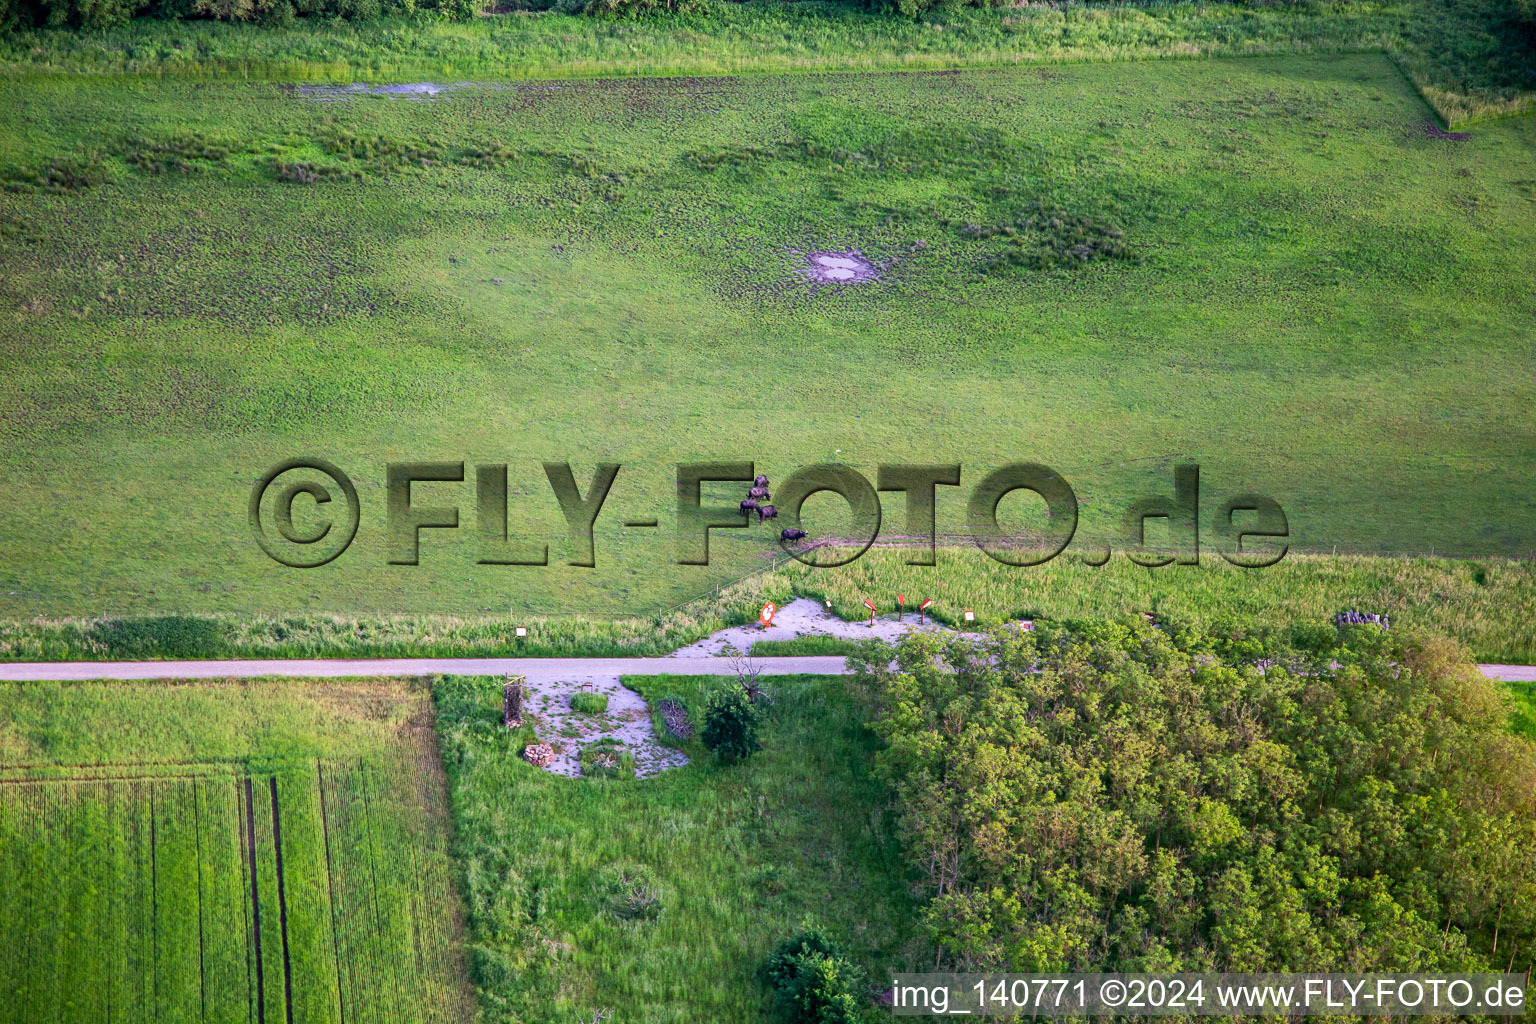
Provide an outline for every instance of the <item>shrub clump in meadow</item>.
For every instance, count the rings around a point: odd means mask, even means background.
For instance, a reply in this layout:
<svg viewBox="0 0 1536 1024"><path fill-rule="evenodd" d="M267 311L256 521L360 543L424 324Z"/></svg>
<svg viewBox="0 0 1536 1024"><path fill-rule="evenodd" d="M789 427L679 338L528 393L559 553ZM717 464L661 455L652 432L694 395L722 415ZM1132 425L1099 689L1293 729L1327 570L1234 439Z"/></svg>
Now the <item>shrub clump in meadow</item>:
<svg viewBox="0 0 1536 1024"><path fill-rule="evenodd" d="M601 714L607 711L610 697L606 694L587 692L578 692L571 695L569 699L569 704L572 711L583 714Z"/></svg>
<svg viewBox="0 0 1536 1024"><path fill-rule="evenodd" d="M758 750L761 746L758 736L762 721L762 705L749 701L745 692L738 686L720 688L711 692L706 700L701 738L703 744L723 762L732 763L745 759Z"/></svg>
<svg viewBox="0 0 1536 1024"><path fill-rule="evenodd" d="M785 1017L792 1024L852 1024L860 1019L861 1001L859 997L864 981L863 971L848 958L822 933L812 930L785 941L768 959L763 969L763 975L776 994Z"/></svg>
<svg viewBox="0 0 1536 1024"><path fill-rule="evenodd" d="M602 778L631 779L636 775L633 754L624 743L611 737L605 737L583 746L578 758L582 774L589 777Z"/></svg>
<svg viewBox="0 0 1536 1024"><path fill-rule="evenodd" d="M128 165L144 173L159 174L172 172L188 174L197 166L215 166L225 164L230 153L229 147L211 141L197 131L159 140L137 139L126 143L119 154Z"/></svg>
<svg viewBox="0 0 1536 1024"><path fill-rule="evenodd" d="M1004 251L986 264L987 273L1000 273L1014 269L1047 270L1079 267L1096 261L1113 260L1139 264L1141 255L1125 241L1121 230L1092 217L1037 203L1011 221L992 226L966 225L961 233L964 238L982 240L1000 236L1006 239Z"/></svg>
<svg viewBox="0 0 1536 1024"><path fill-rule="evenodd" d="M272 169L278 180L303 185L313 185L323 181L360 181L364 178L360 172L327 165L301 161L286 161L279 159L273 161Z"/></svg>
<svg viewBox="0 0 1536 1024"><path fill-rule="evenodd" d="M664 904L659 886L644 868L628 865L609 869L605 874L602 890L605 895L608 910L620 920L637 922L655 920L661 916Z"/></svg>
<svg viewBox="0 0 1536 1024"><path fill-rule="evenodd" d="M493 170L508 162L518 160L521 156L516 150L499 143L493 143L487 146L466 148L454 161L462 166L472 167L484 170Z"/></svg>
<svg viewBox="0 0 1536 1024"><path fill-rule="evenodd" d="M428 168L440 159L440 151L434 146L399 140L383 135L360 135L340 126L328 125L322 131L320 144L325 153L344 160L362 162L370 172L381 173L412 167Z"/></svg>
<svg viewBox="0 0 1536 1024"><path fill-rule="evenodd" d="M76 194L94 186L111 183L113 179L101 153L93 152L81 158L55 158L32 170L13 170L6 173L5 188L10 192L40 192L56 194Z"/></svg>

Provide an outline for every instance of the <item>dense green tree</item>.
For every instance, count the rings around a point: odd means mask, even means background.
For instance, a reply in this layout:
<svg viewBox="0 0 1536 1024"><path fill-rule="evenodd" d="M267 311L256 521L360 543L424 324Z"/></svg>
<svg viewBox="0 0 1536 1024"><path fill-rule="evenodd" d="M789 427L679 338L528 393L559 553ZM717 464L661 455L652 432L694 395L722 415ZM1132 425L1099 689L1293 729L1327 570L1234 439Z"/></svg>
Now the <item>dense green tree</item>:
<svg viewBox="0 0 1536 1024"><path fill-rule="evenodd" d="M862 658L861 681L885 746L879 765L899 799L903 833L927 895L926 928L951 963L963 969L1066 970L1225 970L1524 969L1536 948L1536 744L1509 731L1511 708L1503 693L1448 642L1363 628L1347 633L1298 627L1285 636L1087 621L999 633L982 643L913 635L894 650Z"/></svg>
<svg viewBox="0 0 1536 1024"><path fill-rule="evenodd" d="M758 733L761 722L761 706L749 701L743 690L732 687L715 690L707 697L704 714L704 723L700 736L702 743L723 761L732 762L746 758L760 748Z"/></svg>
<svg viewBox="0 0 1536 1024"><path fill-rule="evenodd" d="M861 993L865 977L859 968L850 960L821 932L812 930L785 941L768 957L763 975L776 992L785 1018L793 1024L853 1024L860 1019L864 1004Z"/></svg>

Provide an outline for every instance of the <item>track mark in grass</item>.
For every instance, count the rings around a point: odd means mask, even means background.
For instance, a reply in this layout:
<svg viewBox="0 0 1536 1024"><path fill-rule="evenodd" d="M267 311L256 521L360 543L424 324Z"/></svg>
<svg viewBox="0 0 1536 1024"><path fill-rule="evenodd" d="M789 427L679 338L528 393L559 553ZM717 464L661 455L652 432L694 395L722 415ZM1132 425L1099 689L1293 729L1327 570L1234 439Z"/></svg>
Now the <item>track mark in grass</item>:
<svg viewBox="0 0 1536 1024"><path fill-rule="evenodd" d="M282 943L286 1016L287 1024L293 1024L293 1008L291 967L287 919L286 887L284 881L281 830L277 781L275 775L268 778L272 804L273 845L275 853L280 932Z"/></svg>
<svg viewBox="0 0 1536 1024"><path fill-rule="evenodd" d="M257 1024L265 1024L264 975L261 946L261 932L260 909L258 886L252 780L247 777L244 781L246 838L245 849L249 868L253 931L253 949L256 972Z"/></svg>
<svg viewBox="0 0 1536 1024"><path fill-rule="evenodd" d="M346 1024L346 994L342 979L341 927L336 914L336 890L330 840L330 818L327 812L325 796L325 784L322 759L316 758L316 775L320 812L320 826L326 863L326 884L331 910L333 947L336 960L336 983L340 1024Z"/></svg>
<svg viewBox="0 0 1536 1024"><path fill-rule="evenodd" d="M155 800L155 788L152 784L149 788L150 853L151 882L149 890L149 900L151 911L152 954L151 969L152 984L151 1003L158 1016L159 1012L159 919L157 875L158 871L157 855L158 851Z"/></svg>
<svg viewBox="0 0 1536 1024"><path fill-rule="evenodd" d="M200 1019L207 1020L207 984L205 940L203 913L206 902L203 887L202 862L202 837L199 795L197 781L190 782L193 794L194 840L196 855L196 876L198 908L199 984L200 1006Z"/></svg>

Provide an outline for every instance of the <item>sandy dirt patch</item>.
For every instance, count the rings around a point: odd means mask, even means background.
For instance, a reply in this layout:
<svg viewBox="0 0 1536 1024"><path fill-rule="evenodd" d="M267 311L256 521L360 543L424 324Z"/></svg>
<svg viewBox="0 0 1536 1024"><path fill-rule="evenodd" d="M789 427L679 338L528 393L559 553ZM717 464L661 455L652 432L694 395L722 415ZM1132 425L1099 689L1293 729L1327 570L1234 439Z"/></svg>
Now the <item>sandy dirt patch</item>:
<svg viewBox="0 0 1536 1024"><path fill-rule="evenodd" d="M675 748L662 745L655 734L647 703L638 693L622 685L617 677L587 676L561 680L527 681L524 711L532 714L539 741L550 744L555 749L555 759L544 770L571 777L580 776L579 755L584 745L605 737L613 738L625 744L634 756L637 778L651 777L668 768L679 767L688 763L688 756ZM609 697L608 709L600 714L582 714L570 708L570 695L583 691L605 694Z"/></svg>

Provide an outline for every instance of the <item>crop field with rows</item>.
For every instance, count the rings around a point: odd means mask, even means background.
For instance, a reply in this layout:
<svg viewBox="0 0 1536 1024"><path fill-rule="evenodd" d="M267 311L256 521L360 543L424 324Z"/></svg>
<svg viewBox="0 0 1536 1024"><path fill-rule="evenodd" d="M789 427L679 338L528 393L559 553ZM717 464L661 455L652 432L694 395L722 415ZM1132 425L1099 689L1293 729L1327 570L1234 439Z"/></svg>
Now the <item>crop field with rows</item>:
<svg viewBox="0 0 1536 1024"><path fill-rule="evenodd" d="M443 794L424 696L401 685L257 681L184 684L21 684L0 688L0 913L10 929L0 960L0 1022L35 1022L449 1022L466 1018L452 869L442 820Z"/></svg>

